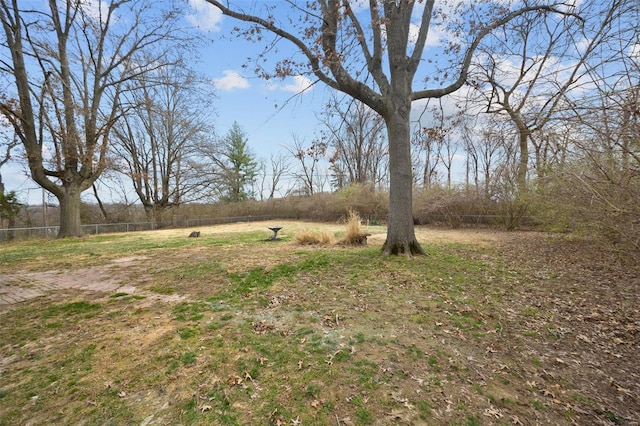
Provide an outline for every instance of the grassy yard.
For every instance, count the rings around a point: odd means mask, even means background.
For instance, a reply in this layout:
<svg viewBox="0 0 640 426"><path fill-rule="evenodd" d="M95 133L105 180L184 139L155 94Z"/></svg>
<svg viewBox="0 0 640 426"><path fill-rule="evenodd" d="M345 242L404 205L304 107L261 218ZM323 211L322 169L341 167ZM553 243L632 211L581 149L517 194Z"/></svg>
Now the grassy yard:
<svg viewBox="0 0 640 426"><path fill-rule="evenodd" d="M235 224L201 228L201 238L187 238L190 229L93 236L75 240L34 241L0 245L0 353L0 425L36 424L135 425L356 425L400 424L429 425L639 424L640 367L637 356L640 345L639 279L637 269L619 266L586 240L530 233L417 228L417 235L429 255L412 259L380 256L385 228L368 226L369 246L311 246L296 244L295 233L311 230L328 231L339 238L344 226L284 221L279 241L268 241L270 223Z"/></svg>

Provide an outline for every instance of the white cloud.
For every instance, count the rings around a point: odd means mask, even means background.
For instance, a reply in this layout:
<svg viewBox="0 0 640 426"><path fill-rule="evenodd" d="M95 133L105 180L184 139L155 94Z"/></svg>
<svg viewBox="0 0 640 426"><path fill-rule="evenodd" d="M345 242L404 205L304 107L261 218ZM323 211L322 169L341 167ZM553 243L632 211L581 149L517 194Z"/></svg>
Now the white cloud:
<svg viewBox="0 0 640 426"><path fill-rule="evenodd" d="M431 47L440 45L442 42L442 40L452 39L452 36L449 36L437 27L433 25L428 29L426 44L425 42L426 47ZM419 34L420 28L420 23L411 23L409 30L409 43L414 44L417 40Z"/></svg>
<svg viewBox="0 0 640 426"><path fill-rule="evenodd" d="M415 44L419 35L420 25L415 23L411 23L409 29L409 41L411 44Z"/></svg>
<svg viewBox="0 0 640 426"><path fill-rule="evenodd" d="M350 3L351 8L355 14L357 14L361 12L366 10L367 12L369 9L369 4L368 0L351 0Z"/></svg>
<svg viewBox="0 0 640 426"><path fill-rule="evenodd" d="M560 10L564 12L570 13L573 12L578 12L582 4L582 0L575 0L573 1L560 3L554 6L557 7L559 11Z"/></svg>
<svg viewBox="0 0 640 426"><path fill-rule="evenodd" d="M293 82L290 84L286 84L280 87L281 90L288 92L296 93L300 93L304 92L308 90L312 90L312 86L313 82L308 78L304 76L300 75L295 75L297 76L293 76Z"/></svg>
<svg viewBox="0 0 640 426"><path fill-rule="evenodd" d="M240 75L238 72L231 70L223 70L223 77L214 79L212 80L215 87L221 90L246 89L250 87L248 80Z"/></svg>
<svg viewBox="0 0 640 426"><path fill-rule="evenodd" d="M632 58L636 59L640 59L640 43L636 43L631 47L629 55Z"/></svg>
<svg viewBox="0 0 640 426"><path fill-rule="evenodd" d="M220 10L203 0L189 0L189 4L193 12L186 15L186 19L195 26L200 29L207 31L219 31L219 26L223 16Z"/></svg>
<svg viewBox="0 0 640 426"><path fill-rule="evenodd" d="M105 18L106 19L109 12L109 5L104 1L97 1L89 0L82 3L82 7L87 16L89 17L97 23L98 22L104 23ZM111 19L112 21L115 19L112 15Z"/></svg>

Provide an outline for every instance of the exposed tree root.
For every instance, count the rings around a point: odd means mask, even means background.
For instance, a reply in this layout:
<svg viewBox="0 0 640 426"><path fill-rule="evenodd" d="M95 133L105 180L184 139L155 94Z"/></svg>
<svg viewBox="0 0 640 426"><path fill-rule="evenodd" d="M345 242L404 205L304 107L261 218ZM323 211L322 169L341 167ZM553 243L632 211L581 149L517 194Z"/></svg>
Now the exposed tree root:
<svg viewBox="0 0 640 426"><path fill-rule="evenodd" d="M383 247L383 256L394 255L403 255L409 258L413 257L415 255L427 255L426 251L420 245L417 240L413 239L412 241L396 241L391 243L387 240Z"/></svg>

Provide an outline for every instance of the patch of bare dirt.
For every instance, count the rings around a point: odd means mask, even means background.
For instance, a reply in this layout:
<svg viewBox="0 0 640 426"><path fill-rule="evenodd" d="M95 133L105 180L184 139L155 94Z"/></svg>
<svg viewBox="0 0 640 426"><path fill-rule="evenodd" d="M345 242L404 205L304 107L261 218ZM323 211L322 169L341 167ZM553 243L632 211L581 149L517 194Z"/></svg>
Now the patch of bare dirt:
<svg viewBox="0 0 640 426"><path fill-rule="evenodd" d="M141 268L146 258L142 256L118 258L105 265L73 270L54 270L42 272L29 272L2 274L0 278L0 314L10 310L17 303L41 297L56 297L56 294L71 291L76 291L103 294L110 294L119 293L138 296L148 301L176 302L185 298L181 295L166 295L143 290L136 286L131 284L129 277L133 270Z"/></svg>

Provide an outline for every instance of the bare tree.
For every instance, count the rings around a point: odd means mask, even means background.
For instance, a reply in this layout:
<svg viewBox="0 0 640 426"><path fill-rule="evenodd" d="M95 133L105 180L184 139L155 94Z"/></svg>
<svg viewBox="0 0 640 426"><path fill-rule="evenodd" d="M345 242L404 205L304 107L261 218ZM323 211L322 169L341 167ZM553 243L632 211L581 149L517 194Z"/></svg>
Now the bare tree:
<svg viewBox="0 0 640 426"><path fill-rule="evenodd" d="M280 152L278 154L270 154L269 163L264 159L260 159L259 172L260 177L259 182L259 199L262 201L266 199L274 199L277 192L282 196L280 187L283 178L290 170L290 164L287 155Z"/></svg>
<svg viewBox="0 0 640 426"><path fill-rule="evenodd" d="M6 192L4 183L2 177L1 168L11 160L12 150L19 146L19 141L15 135L15 132L10 128L9 123L4 120L4 117L0 116L0 229L4 226L3 220L7 219L9 229L14 227L18 216L23 206L18 200L15 191ZM13 231L9 231L6 235L8 240L14 239Z"/></svg>
<svg viewBox="0 0 640 426"><path fill-rule="evenodd" d="M130 81L132 87L121 100L122 118L116 125L113 132L116 141L113 145L116 167L122 173L128 176L149 220L153 222L167 210L200 197L207 186L207 179L200 172L197 148L211 133L209 107L211 93L205 93L196 75L191 71L180 66L167 66Z"/></svg>
<svg viewBox="0 0 640 426"><path fill-rule="evenodd" d="M474 146L479 155L483 186L484 193L487 198L492 196L491 188L494 187L500 176L496 169L504 170L504 166L508 166L509 161L515 160L514 156L509 153L513 152L510 132L505 129L500 127L500 122L496 123L490 120L485 127L480 129L478 142Z"/></svg>
<svg viewBox="0 0 640 426"><path fill-rule="evenodd" d="M546 4L527 5L517 10L498 9L493 2L475 2L468 8L465 2L456 2L457 6L444 5L436 10L435 0L421 2L409 1L369 0L368 10L361 11L362 2L355 3L349 0L324 0L302 4L294 1L286 1L264 4L249 13L234 1L206 0L224 14L251 25L245 36L266 31L291 42L304 55L301 61L288 57L275 66L275 75L285 76L298 72L312 72L319 81L364 103L383 117L387 129L389 149L390 197L389 224L383 254L404 254L408 256L425 253L415 237L412 209L412 171L410 117L412 101L428 98L438 98L454 92L465 84L469 65L476 49L484 37L517 17L530 12L540 14L553 12L564 13ZM454 59L456 64L441 64L442 73L427 70L423 82L435 82L437 87L413 89L420 65L425 68L430 61L425 52L429 30L438 25L456 27L457 34L470 34L469 38L461 43L453 37L440 53ZM460 22L450 18L461 15ZM420 17L414 21L414 9ZM287 9L278 11L279 6Z"/></svg>
<svg viewBox="0 0 640 426"><path fill-rule="evenodd" d="M447 134L444 139L440 152L440 156L442 164L446 171L446 179L447 189L451 189L452 185L452 170L454 165L455 157L458 149L458 145L454 141L451 134Z"/></svg>
<svg viewBox="0 0 640 426"><path fill-rule="evenodd" d="M0 72L13 83L17 103L0 98L0 111L11 123L26 152L32 179L56 197L60 205L60 221L59 238L82 235L80 215L80 194L91 186L108 165L108 148L113 126L119 118L119 105L126 81L163 66L172 57L169 47L170 40L175 40L173 31L176 14L143 0L123 0L107 2L91 2L51 0L36 3L13 0L0 0L0 19L5 37L1 44L3 58L0 62ZM118 18L127 15L126 23Z"/></svg>
<svg viewBox="0 0 640 426"><path fill-rule="evenodd" d="M581 227L611 243L611 248L622 254L621 258L636 259L640 250L640 230L638 226L640 215L640 107L640 53L637 41L640 37L636 15L630 14L619 28L627 28L627 34L619 34L616 42L610 45L616 49L607 52L615 60L590 69L589 77L596 89L571 100L571 115L567 116L568 136L571 140L572 154L562 169L556 175L562 184L555 196L563 201L557 210L569 210L574 226ZM605 66L616 63L616 67ZM549 185L548 190L554 189Z"/></svg>
<svg viewBox="0 0 640 426"><path fill-rule="evenodd" d="M413 169L421 171L415 173L416 184L420 184L423 189L429 188L436 183L438 176L437 168L441 159L440 152L443 141L444 135L442 131L439 127L424 127L416 130L411 141L414 147L415 157Z"/></svg>
<svg viewBox="0 0 640 426"><path fill-rule="evenodd" d="M468 114L462 114L461 121L461 137L464 144L464 149L466 157L465 162L465 188L468 193L472 187L476 194L480 194L480 153L475 145L475 137L473 130L478 124L477 117L471 116Z"/></svg>
<svg viewBox="0 0 640 426"><path fill-rule="evenodd" d="M268 188L269 192L268 199L274 199L276 192L280 191L279 187L281 183L282 178L290 171L290 164L288 161L287 156L281 153L275 155L271 155L270 160L270 176L271 178L269 182Z"/></svg>
<svg viewBox="0 0 640 426"><path fill-rule="evenodd" d="M352 98L345 106L335 97L329 102L330 108L323 114L322 121L325 126L325 140L335 151L330 160L330 167L334 175L334 187L341 189L352 184L368 185L375 187L383 180L386 170L387 150L385 141L386 137L383 118L364 104Z"/></svg>
<svg viewBox="0 0 640 426"><path fill-rule="evenodd" d="M540 137L542 130L555 119L563 118L558 112L566 107L566 102L572 91L582 91L590 68L605 60L603 47L616 31L614 22L622 15L630 13L633 1L625 0L614 0L604 3L599 0L594 0L581 3L579 7L580 18L569 20L549 20L534 14L521 15L509 22L505 32L497 32L488 37L485 44L481 46L479 60L472 68L469 79L485 98L486 112L506 115L518 131L517 147L519 154L516 182L518 193L526 191L532 145L536 160L538 177L543 177L546 171L543 165L547 159L537 157L552 152L553 148L546 145L548 138Z"/></svg>
<svg viewBox="0 0 640 426"><path fill-rule="evenodd" d="M422 188L428 188L433 184L438 174L437 165L442 165L446 174L446 186L450 189L452 185L452 171L458 147L454 140L454 134L457 136L461 124L463 120L463 114L459 112L447 114L441 101L435 106L430 107L426 105L422 115L428 111L431 119L431 126L420 128L414 135L413 143L418 152L425 156L423 159L418 158L416 165L422 168ZM422 122L422 117L417 121L419 126Z"/></svg>
<svg viewBox="0 0 640 426"><path fill-rule="evenodd" d="M305 142L294 135L293 137L294 141L292 146L285 147L293 157L298 161L300 168L294 175L298 181L302 183L305 195L312 195L322 189L324 179L320 172L320 166L319 162L326 157L327 149L328 148L326 142L315 140L309 146L305 146Z"/></svg>

